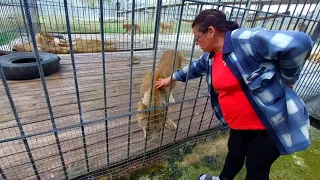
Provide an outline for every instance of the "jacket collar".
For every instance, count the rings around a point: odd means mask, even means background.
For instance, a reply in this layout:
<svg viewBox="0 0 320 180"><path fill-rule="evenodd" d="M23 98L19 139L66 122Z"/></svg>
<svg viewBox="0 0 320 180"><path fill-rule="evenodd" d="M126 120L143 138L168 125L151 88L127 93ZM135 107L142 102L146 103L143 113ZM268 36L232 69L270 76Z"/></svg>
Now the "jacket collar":
<svg viewBox="0 0 320 180"><path fill-rule="evenodd" d="M224 56L234 51L233 50L233 49L231 41L231 32L233 31L227 31L225 34L225 36L223 48L223 54ZM214 54L214 52L210 52L209 58L211 58L209 59L213 58Z"/></svg>

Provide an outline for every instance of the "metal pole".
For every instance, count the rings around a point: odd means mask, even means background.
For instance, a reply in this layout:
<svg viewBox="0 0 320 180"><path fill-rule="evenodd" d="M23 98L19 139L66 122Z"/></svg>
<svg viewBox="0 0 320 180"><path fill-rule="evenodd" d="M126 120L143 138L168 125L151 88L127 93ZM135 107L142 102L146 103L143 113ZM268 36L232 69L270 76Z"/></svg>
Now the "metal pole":
<svg viewBox="0 0 320 180"><path fill-rule="evenodd" d="M77 76L75 62L73 47L72 41L71 30L69 14L68 9L68 5L67 0L64 0L64 7L66 19L67 30L69 42L71 59L72 63L73 73L74 77L74 81L75 85L76 93L78 108L79 113L80 123L83 124L83 117L81 105L80 96L79 92ZM86 164L86 169L88 173L89 171L89 162L87 148L84 126L82 125L81 124L82 141L83 139L84 152Z"/></svg>
<svg viewBox="0 0 320 180"><path fill-rule="evenodd" d="M104 116L105 120L106 138L107 158L107 168L108 168L110 163L109 152L109 143L108 126L108 122L107 117L108 119L107 108L107 93L106 88L107 90L106 81L106 68L105 55L104 50L105 52L104 45L104 27L103 8L103 0L99 0L100 6L100 22L101 40L102 58L103 76L104 95Z"/></svg>

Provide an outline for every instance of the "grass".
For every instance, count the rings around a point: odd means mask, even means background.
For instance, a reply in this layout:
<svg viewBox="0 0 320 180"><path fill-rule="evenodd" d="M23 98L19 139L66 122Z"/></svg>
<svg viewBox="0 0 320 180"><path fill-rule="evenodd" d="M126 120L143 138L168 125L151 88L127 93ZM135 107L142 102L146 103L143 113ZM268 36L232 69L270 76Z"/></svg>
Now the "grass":
<svg viewBox="0 0 320 180"><path fill-rule="evenodd" d="M60 15L54 16L39 16L40 23L40 27L41 31L46 32L50 32L67 33L66 20L64 16ZM101 32L100 25L99 21L87 20L82 19L78 19L77 16L71 16L70 20L71 32L74 33L85 33L92 34ZM122 26L123 23L132 23L122 19L122 20L117 23L114 19L111 20L105 19L103 24L104 26L104 33L116 34L121 33L125 31ZM0 19L0 27L4 27L1 31L5 31L9 29L15 28L16 29L18 25L23 26L20 28L24 28L21 19ZM136 24L140 25L141 29L141 34L153 34L155 27L155 22L151 20L146 21L142 21L137 18ZM191 23L186 22L182 22L180 32L185 33L191 33ZM280 25L276 23L275 25L271 27L272 23L271 21L264 26L264 28L269 29L279 29ZM169 22L173 25L175 33L177 30L178 21ZM281 29L287 29L289 21L287 19ZM294 29L295 22L294 24L293 21L290 24L288 29ZM244 23L242 27L250 27L252 23ZM262 26L261 21L257 23L257 26ZM94 1L90 0L87 0L89 4ZM11 20L13 22L7 22ZM20 23L15 22L19 21ZM310 26L309 29L313 26Z"/></svg>
<svg viewBox="0 0 320 180"><path fill-rule="evenodd" d="M275 180L293 180L308 179L313 180L320 178L320 172L318 169L320 166L320 131L312 127L311 133L311 137L312 145L307 150L284 156L281 156L276 160L271 169L270 175L270 179ZM193 179L197 179L198 175L204 173L208 173L218 175L222 169L222 165L227 151L226 149L227 135L212 142L207 142L198 146L199 150L195 150L193 154L186 156L185 160L187 169L183 175L179 180ZM216 169L207 165L201 160L204 155L213 155L217 157ZM236 177L235 180L240 180L245 179L246 169L244 166L243 168ZM188 162L188 157L189 156L193 160Z"/></svg>
<svg viewBox="0 0 320 180"><path fill-rule="evenodd" d="M0 32L0 45L4 45L7 44L18 37L19 36L15 33L11 31L6 31L4 32Z"/></svg>
<svg viewBox="0 0 320 180"><path fill-rule="evenodd" d="M157 163L154 165L149 165L141 170L140 169L131 174L129 179L140 180L148 180L152 179L157 180L173 180L171 179L180 180L184 180L197 179L200 174L206 173L218 176L222 169L227 152L227 145L228 135L222 135L215 139L200 143L193 148L192 153L184 156L181 161L176 161L175 163L176 167L173 167L170 159L161 163ZM312 127L311 132L311 145L308 149L290 155L280 156L273 165L270 172L270 180L295 180L306 179L315 180L320 177L320 171L318 170L320 166L320 131ZM235 178L235 180L240 180L245 179L246 171L244 166ZM179 157L174 151L173 154L170 158ZM172 177L173 173L177 176ZM99 178L103 178L103 176Z"/></svg>
<svg viewBox="0 0 320 180"><path fill-rule="evenodd" d="M66 33L67 31L66 22L65 17L59 16L54 17L46 16L40 16L40 22L41 30L47 32L53 32ZM100 25L99 21L87 20L79 19L75 17L70 19L70 24L72 33L100 33ZM123 23L132 23L125 21L114 22L115 20L108 22L108 20L104 20L104 33L124 33L124 30L122 26ZM147 34L154 33L155 23L154 21L141 21L137 20L136 22L141 28L142 34ZM191 23L186 22L182 22L180 32L185 33L191 33ZM268 22L263 28L270 29L279 29L280 25L276 24L272 26L272 22ZM294 23L291 23L288 28L287 20L282 27L282 29L294 29ZM170 23L174 26L174 31L177 31L178 22L176 21ZM244 27L250 27L252 23L243 23ZM258 27L262 25L261 23L257 23Z"/></svg>
<svg viewBox="0 0 320 180"><path fill-rule="evenodd" d="M67 32L66 23L65 17L61 16L57 16L53 17L49 16L39 16L40 22L41 30L45 32L54 32L65 33ZM70 22L71 28L72 33L100 33L100 25L99 21L87 20L79 19L75 16L70 18ZM111 20L104 20L104 33L124 33L124 29L122 27L122 23L132 23L125 20L124 21L114 22L116 20L109 21ZM154 33L155 23L154 21L142 21L136 20L136 24L140 25L142 31L141 34L147 34ZM295 29L295 21L289 21L289 19L286 19L283 24L281 28L283 30L287 29L291 30ZM186 22L182 22L180 32L185 33L191 33L191 23ZM271 29L276 30L280 28L280 22L274 24L270 21L264 25L264 29ZM177 30L178 21L174 21L170 23L174 26L174 31L178 31ZM247 22L242 24L244 28L251 27L252 22ZM262 21L256 23L257 28L262 26ZM311 32L310 31L312 27L312 22L308 28L307 32ZM87 0L89 4L92 0Z"/></svg>
<svg viewBox="0 0 320 180"><path fill-rule="evenodd" d="M42 16L38 19L40 19L40 24L41 28L40 29L45 32L53 32L66 33L67 31L66 21L64 17L57 17ZM74 18L70 19L70 24L72 33L100 33L100 25L99 21L88 20L76 19L78 18ZM125 23L130 23L132 22L121 21L117 23L118 22L108 22L108 20L104 20L104 33L124 33L125 31L122 26ZM147 34L154 33L155 26L155 22L153 21L137 21L136 24L138 24L141 28L141 33L143 34ZM191 28L190 23L183 22L181 28L181 32L191 32ZM177 28L174 26L178 24L177 23L173 24L172 24L175 30Z"/></svg>
<svg viewBox="0 0 320 180"><path fill-rule="evenodd" d="M13 40L17 38L19 36L18 27L18 19L10 18L0 18L0 46L3 45L5 45L9 43Z"/></svg>
<svg viewBox="0 0 320 180"><path fill-rule="evenodd" d="M292 180L299 179L317 179L320 177L320 173L319 169L320 165L320 131L313 128L311 132L311 140L312 142L311 147L304 151L299 152L292 155L283 156L278 159L274 164L271 170L271 178L274 179Z"/></svg>
<svg viewBox="0 0 320 180"><path fill-rule="evenodd" d="M185 168L185 170L181 177L177 178L180 180L195 179L197 179L200 174L206 173L215 174L219 174L223 166L224 162L227 152L227 135L223 135L217 138L218 139L208 141L200 144L195 147L192 154L187 155L184 159L184 161L179 164L180 166Z"/></svg>
<svg viewBox="0 0 320 180"><path fill-rule="evenodd" d="M93 0L84 0L87 4L89 8L97 8L99 5L99 1ZM102 0L105 2L111 2L111 0Z"/></svg>

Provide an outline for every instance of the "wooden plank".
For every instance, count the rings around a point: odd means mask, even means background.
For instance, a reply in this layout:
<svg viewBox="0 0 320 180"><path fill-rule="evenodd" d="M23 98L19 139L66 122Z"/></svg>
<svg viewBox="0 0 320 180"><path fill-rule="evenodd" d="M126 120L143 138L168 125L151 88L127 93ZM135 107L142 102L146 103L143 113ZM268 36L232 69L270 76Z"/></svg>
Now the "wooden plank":
<svg viewBox="0 0 320 180"><path fill-rule="evenodd" d="M25 118L32 118L36 113L37 118L44 117L48 118L48 111L46 103L43 97L42 101L38 100L37 102L33 101L31 107L29 102L25 101L21 104L17 104L16 106L19 112L19 117L25 121ZM61 99L56 101L52 101L52 107L56 117L61 117L70 114L74 113L78 113L77 102L75 95L71 98ZM129 103L129 99L128 90L120 91L122 90L116 91L115 89L108 93L113 95L108 96L108 106L110 109L115 108L119 108L121 105ZM96 109L103 108L103 92L99 92L101 93L94 96L84 96L81 99L81 105L84 112L91 111ZM9 121L11 116L11 107L2 107L2 109L0 112L2 122ZM174 90L174 94L177 98L177 102L183 94L184 89ZM132 95L134 102L140 101L140 96L139 92L135 91ZM127 99L127 102L123 101L119 105L119 98ZM190 88L189 86L188 90L196 91L196 88ZM188 96L191 93L187 93Z"/></svg>
<svg viewBox="0 0 320 180"><path fill-rule="evenodd" d="M38 79L26 81L7 81L26 134L38 133L51 130L52 127L41 83ZM85 122L104 118L103 80L102 76L101 55L75 55L83 118ZM51 76L46 77L46 81L57 127L59 128L79 124L79 116L70 56L64 55L61 61L62 67L61 71ZM130 89L129 76L130 68L127 64L127 60L118 60L127 57L128 53L120 53L120 55L114 54L108 54L111 60L106 62L107 68L107 88L108 118L128 114L129 110L129 95ZM135 114L131 119L131 131L128 133L128 115L108 121L110 162L125 160L128 148L128 134L130 134L130 156L135 156L144 152L144 143L143 132L137 121ZM63 176L59 154L57 149L56 140L52 133L27 138L41 177L45 179L56 179ZM79 126L58 133L68 173L75 176L85 173L85 165L81 130ZM33 179L33 173L17 174L15 170L28 172L32 170L24 145L21 140L3 143L0 152L0 161L4 162L2 168L11 179ZM195 101L185 102L181 110L181 115L177 139L182 139L186 137L189 125L190 124L189 136L198 132L202 115L204 113L204 119L199 131L207 130L211 120L212 109L207 106L207 111L203 112L206 97L198 100L191 123L191 115ZM106 166L106 149L105 126L102 120L101 122L84 126L86 137L90 168ZM0 121L8 121L0 124L0 139L18 137L20 134L13 116L12 111L2 85L0 85L0 100L5 103L0 104ZM136 105L140 98L139 91L141 82L146 72L152 69L153 53L149 51L141 54L141 56L152 57L134 66L133 71L134 76L132 94L132 112L136 113ZM185 100L195 97L200 79L188 82ZM168 116L177 123L181 104L176 104L169 107ZM176 101L182 100L185 84L179 82L174 91ZM164 136L164 145L173 142L174 132L166 129ZM207 92L206 84L203 80L200 90L201 97ZM159 143L148 144L147 150L158 148ZM216 126L218 122L214 122L211 126Z"/></svg>
<svg viewBox="0 0 320 180"><path fill-rule="evenodd" d="M56 147L54 135L46 135L41 137L33 138L29 141L30 146L33 154L35 154L34 158L36 162L40 162L45 159L49 157L55 157L59 155ZM106 148L105 139L105 134L98 131L105 131L104 126L101 126L101 123L93 126L86 126L87 143L89 151L89 156L93 156L101 152L101 150ZM61 145L63 152L67 152L76 151L83 148L81 133L80 129L75 129L64 132L58 134L61 140ZM110 151L115 151L119 149L127 146L127 139L128 134L126 125L115 128L109 131L110 137L109 135L110 140L109 143ZM17 146L8 145L6 149L11 151L4 157L10 157L8 161L3 164L2 168L5 169L11 166L17 166L22 165L29 162L27 156L22 156L25 152L21 144L19 144L21 150L17 151ZM133 142L137 142L144 143L143 134L142 130L135 121L130 133L132 138L131 138ZM188 123L188 116L181 118L181 127L178 131L178 137L185 137ZM175 132L165 129L164 138L164 144L166 144L173 140L174 134ZM131 152L133 155L137 150L141 151L143 146L140 145L132 144L133 147L135 147ZM197 124L191 127L189 134L195 133L199 129ZM204 118L204 122L207 123L210 121L211 113L206 115L207 117ZM196 117L200 115L194 115L195 119L195 124L201 120ZM102 146L101 149L93 148L97 146ZM72 159L72 161L77 161L76 159ZM19 158L19 161L14 160Z"/></svg>

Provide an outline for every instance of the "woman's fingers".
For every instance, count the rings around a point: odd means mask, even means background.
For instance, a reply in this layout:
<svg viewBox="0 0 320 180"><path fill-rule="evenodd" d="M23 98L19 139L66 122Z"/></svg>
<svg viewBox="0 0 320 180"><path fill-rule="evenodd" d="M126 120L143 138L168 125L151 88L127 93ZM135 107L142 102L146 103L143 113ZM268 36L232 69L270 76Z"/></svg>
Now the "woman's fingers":
<svg viewBox="0 0 320 180"><path fill-rule="evenodd" d="M164 85L163 81L162 83L163 79L158 79L155 83L156 88L158 89L163 87Z"/></svg>
<svg viewBox="0 0 320 180"><path fill-rule="evenodd" d="M167 79L158 79L155 84L157 89L159 89L167 87L170 82L168 84Z"/></svg>

